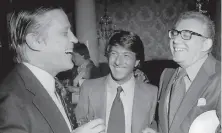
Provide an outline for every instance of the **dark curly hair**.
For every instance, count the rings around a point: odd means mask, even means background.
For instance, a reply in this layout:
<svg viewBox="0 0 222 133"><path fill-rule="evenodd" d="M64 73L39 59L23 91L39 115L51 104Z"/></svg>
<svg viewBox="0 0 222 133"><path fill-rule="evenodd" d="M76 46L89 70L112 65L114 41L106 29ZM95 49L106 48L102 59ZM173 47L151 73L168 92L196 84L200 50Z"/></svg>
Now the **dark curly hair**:
<svg viewBox="0 0 222 133"><path fill-rule="evenodd" d="M107 46L106 55L109 56L110 51L113 46L118 46L118 45L123 47L135 53L136 55L136 60L139 60L140 62L140 68L141 66L144 62L144 48L143 43L139 36L132 32L121 30L119 30L115 32L110 39Z"/></svg>

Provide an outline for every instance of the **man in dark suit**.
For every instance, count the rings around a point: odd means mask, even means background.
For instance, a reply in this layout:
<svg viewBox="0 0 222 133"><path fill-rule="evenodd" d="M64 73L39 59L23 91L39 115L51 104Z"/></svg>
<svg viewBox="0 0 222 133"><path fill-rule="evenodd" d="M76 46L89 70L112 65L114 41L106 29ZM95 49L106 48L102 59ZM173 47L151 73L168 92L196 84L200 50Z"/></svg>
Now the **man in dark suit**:
<svg viewBox="0 0 222 133"><path fill-rule="evenodd" d="M81 86L80 95L80 99L77 105L76 110L76 115L77 121L81 121L82 118L89 117L89 119L102 118L106 123L106 129L107 133L140 133L145 127L150 125L154 117L157 99L157 88L152 85L136 79L134 76L134 70L140 63L142 64L144 60L144 48L142 42L138 36L131 32L125 31L117 31L111 38L109 42L107 50L108 56L108 61L111 72L109 75L101 78L89 80L85 80Z"/></svg>
<svg viewBox="0 0 222 133"><path fill-rule="evenodd" d="M3 82L0 87L0 132L3 133L68 133L72 132L79 133L98 133L104 130L105 128L101 119L94 120L74 130L68 115L66 113L66 109L62 104L63 100L61 99L56 91L54 76L61 71L67 70L72 68L73 64L71 60L72 56L73 43L78 43L77 39L70 30L70 24L64 11L60 8L45 5L37 8L29 7L24 7L18 10L15 10L10 21L10 37L11 41L10 45L13 50L16 51L16 60L18 64L16 66Z"/></svg>
<svg viewBox="0 0 222 133"><path fill-rule="evenodd" d="M160 83L159 107L158 111L159 117L158 121L159 125L159 133L200 133L210 132L212 133L220 131L221 111L221 63L216 60L210 53L213 45L215 31L213 22L206 16L198 12L186 12L180 16L173 29L169 31L170 44L170 48L173 56L173 60L178 63L180 67L175 70L173 69L165 69L161 76ZM179 73L185 69L185 74L181 78L179 83ZM210 123L214 122L214 124Z"/></svg>

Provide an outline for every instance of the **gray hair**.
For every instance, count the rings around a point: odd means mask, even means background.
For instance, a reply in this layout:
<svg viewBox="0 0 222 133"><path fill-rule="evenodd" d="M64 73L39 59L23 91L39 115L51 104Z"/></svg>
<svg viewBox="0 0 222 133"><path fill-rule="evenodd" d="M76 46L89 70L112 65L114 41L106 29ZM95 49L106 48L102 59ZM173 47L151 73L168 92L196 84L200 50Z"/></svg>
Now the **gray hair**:
<svg viewBox="0 0 222 133"><path fill-rule="evenodd" d="M213 21L207 16L199 12L192 11L188 11L183 13L179 16L179 17L175 25L176 25L182 21L182 20L189 19L195 19L200 21L206 26L207 36L207 37L212 39L214 42L215 34L215 25Z"/></svg>
<svg viewBox="0 0 222 133"><path fill-rule="evenodd" d="M10 40L10 46L9 46L15 53L16 54L14 60L19 63L20 62L27 60L24 55L24 46L26 43L26 37L28 33L34 33L39 36L41 36L41 33L42 29L46 28L50 21L40 21L40 19L43 15L49 11L56 10L54 9L59 9L63 10L59 7L47 7L41 6L41 7L29 9L21 9L18 11L14 11L12 14L9 25L10 37L9 42Z"/></svg>

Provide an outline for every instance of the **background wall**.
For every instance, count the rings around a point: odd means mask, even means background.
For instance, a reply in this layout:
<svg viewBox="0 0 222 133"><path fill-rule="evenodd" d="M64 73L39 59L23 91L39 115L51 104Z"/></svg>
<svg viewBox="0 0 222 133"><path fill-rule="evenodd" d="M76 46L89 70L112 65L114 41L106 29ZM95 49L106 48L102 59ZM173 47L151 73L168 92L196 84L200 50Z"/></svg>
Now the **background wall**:
<svg viewBox="0 0 222 133"><path fill-rule="evenodd" d="M109 16L111 16L115 25L116 25L116 29L123 29L128 30L134 32L140 36L144 44L145 48L145 60L166 59L171 59L171 55L170 50L168 44L169 41L168 36L168 30L172 28L174 21L178 18L179 14L185 11L195 9L195 0L136 0L132 1L128 0L122 0L121 2L113 1L108 3L108 10ZM97 17L97 21L99 21L100 17L103 16L104 11L104 6L97 1L96 7ZM219 42L215 46L213 51L215 56L220 60L220 49L221 47ZM215 7L212 7L212 11L214 12ZM214 4L210 6L215 6ZM218 33L220 36L220 31Z"/></svg>

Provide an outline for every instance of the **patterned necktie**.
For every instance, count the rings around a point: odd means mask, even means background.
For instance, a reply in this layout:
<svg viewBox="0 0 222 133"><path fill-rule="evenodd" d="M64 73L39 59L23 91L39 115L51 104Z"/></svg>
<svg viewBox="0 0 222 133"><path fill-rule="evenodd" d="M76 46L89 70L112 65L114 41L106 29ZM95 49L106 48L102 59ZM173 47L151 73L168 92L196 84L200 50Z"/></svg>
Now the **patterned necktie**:
<svg viewBox="0 0 222 133"><path fill-rule="evenodd" d="M175 81L172 86L170 102L169 111L169 125L171 125L176 113L178 111L178 107L179 108L182 101L186 93L186 88L184 80L184 78L187 74L185 70L186 69L181 69L179 73L176 76Z"/></svg>
<svg viewBox="0 0 222 133"><path fill-rule="evenodd" d="M107 133L125 133L125 119L124 110L122 102L120 98L120 94L123 90L121 86L120 85L117 89L117 93L112 105L110 115L108 124Z"/></svg>
<svg viewBox="0 0 222 133"><path fill-rule="evenodd" d="M55 79L55 86L56 90L55 94L57 97L58 95L60 99L63 106L68 119L69 119L69 121L71 125L72 130L73 130L75 126L72 121L74 121L69 117L71 117L71 113L69 113L66 102L65 101L65 97L67 93L65 88L64 87L56 77Z"/></svg>

